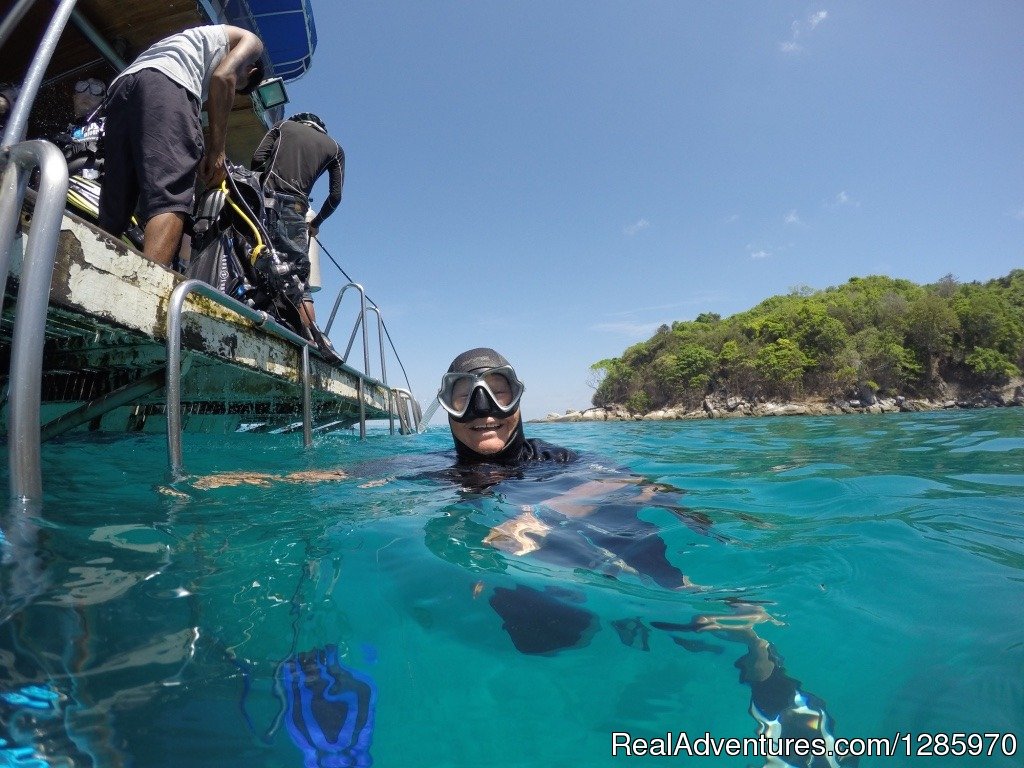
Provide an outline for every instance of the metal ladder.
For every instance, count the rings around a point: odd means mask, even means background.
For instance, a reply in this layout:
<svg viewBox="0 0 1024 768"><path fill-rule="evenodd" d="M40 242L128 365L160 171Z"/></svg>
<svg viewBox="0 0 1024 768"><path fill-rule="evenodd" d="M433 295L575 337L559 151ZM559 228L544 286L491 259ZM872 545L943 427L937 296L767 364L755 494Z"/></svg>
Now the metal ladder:
<svg viewBox="0 0 1024 768"><path fill-rule="evenodd" d="M378 343L380 358L381 380L389 394L390 432L394 435L394 420L397 412L401 434L418 433L422 417L419 405L412 396L411 387L406 376L407 389L391 387L388 382L386 362L386 352L384 342L385 328L380 308L367 297L365 289L361 284L351 281L339 290L323 333L327 337L335 321L344 296L352 288L359 294L359 309L345 350L341 357L347 363L358 332L362 330L363 370L368 376L370 372L370 360L369 335L366 317L369 313L375 314L377 319ZM365 415L362 402L362 392L360 389L361 427L361 437L365 437Z"/></svg>
<svg viewBox="0 0 1024 768"><path fill-rule="evenodd" d="M25 242L11 353L8 444L10 496L25 501L42 499L40 443L153 391L165 387L169 465L173 476L182 474L181 431L182 315L186 298L195 292L241 315L271 333L296 345L301 356L301 381L303 393L303 446L312 444L310 342L270 319L266 313L250 308L198 280L187 280L176 286L168 302L166 367L153 371L137 381L106 394L67 413L40 428L42 362L50 284L68 188L68 172L64 155L47 141L25 141L29 113L61 35L74 10L76 0L60 0L33 60L0 145L0 288L5 288L15 252L22 249L15 241L29 178L37 168L40 176L30 234ZM347 361L357 332L362 325L364 372L348 369L357 376L360 405L360 437L366 436L365 381L370 371L366 313L377 314L382 382L387 391L391 434L397 414L401 434L417 433L423 416L409 389L392 388L388 385L383 337L384 327L379 307L368 303L363 287L351 282L339 291L325 334L329 331L346 290L356 288L361 296L360 308L343 360ZM19 0L0 24L0 47L27 10L32 0Z"/></svg>
<svg viewBox="0 0 1024 768"><path fill-rule="evenodd" d="M0 289L5 288L10 269L21 210L30 176L38 168L40 177L32 227L25 246L12 344L10 373L8 451L11 497L22 501L37 500L42 497L42 480L40 462L40 391L43 348L50 284L68 186L68 172L64 156L53 144L43 141L25 141L29 113L51 58L75 5L75 0L61 0L44 35L24 81L21 96L16 102L2 140L0 202ZM31 4L27 0L19 0L0 27L0 47Z"/></svg>

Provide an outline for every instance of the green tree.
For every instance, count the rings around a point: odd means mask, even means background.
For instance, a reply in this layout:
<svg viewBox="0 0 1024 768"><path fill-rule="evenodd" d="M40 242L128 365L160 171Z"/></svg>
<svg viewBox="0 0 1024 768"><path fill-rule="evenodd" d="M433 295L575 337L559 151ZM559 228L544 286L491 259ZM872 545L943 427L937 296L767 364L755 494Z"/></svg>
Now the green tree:
<svg viewBox="0 0 1024 768"><path fill-rule="evenodd" d="M982 381L989 384L1000 384L1006 382L1009 378L1020 374L1020 370L1002 353L994 349L976 348L966 357L965 362L976 376Z"/></svg>
<svg viewBox="0 0 1024 768"><path fill-rule="evenodd" d="M912 347L925 364L929 382L934 382L938 377L939 361L951 351L954 334L959 328L958 319L949 302L934 293L926 292L911 302L908 312L908 337Z"/></svg>
<svg viewBox="0 0 1024 768"><path fill-rule="evenodd" d="M889 330L881 331L872 328L865 331L859 339L861 345L862 365L858 373L861 380L871 380L877 383L879 389L895 392L912 385L922 373L922 367L912 352L902 344L900 336Z"/></svg>
<svg viewBox="0 0 1024 768"><path fill-rule="evenodd" d="M1006 355L1016 355L1024 342L1024 325L1008 300L994 288L980 285L966 286L953 304L959 321L963 349L988 348L997 350Z"/></svg>
<svg viewBox="0 0 1024 768"><path fill-rule="evenodd" d="M608 358L593 364L590 368L592 378L595 382L595 393L592 399L593 404L600 407L623 401L627 395L629 383L633 376L633 372L628 364L620 358Z"/></svg>
<svg viewBox="0 0 1024 768"><path fill-rule="evenodd" d="M632 394L626 401L626 407L630 413L639 415L648 413L652 407L651 397L645 391L640 391Z"/></svg>
<svg viewBox="0 0 1024 768"><path fill-rule="evenodd" d="M676 356L678 374L681 380L688 389L704 391L707 387L717 367L718 361L717 355L711 350L695 344L684 346Z"/></svg>
<svg viewBox="0 0 1024 768"><path fill-rule="evenodd" d="M796 342L784 338L760 348L755 360L755 367L764 378L771 391L786 396L790 396L800 390L804 372L812 363Z"/></svg>

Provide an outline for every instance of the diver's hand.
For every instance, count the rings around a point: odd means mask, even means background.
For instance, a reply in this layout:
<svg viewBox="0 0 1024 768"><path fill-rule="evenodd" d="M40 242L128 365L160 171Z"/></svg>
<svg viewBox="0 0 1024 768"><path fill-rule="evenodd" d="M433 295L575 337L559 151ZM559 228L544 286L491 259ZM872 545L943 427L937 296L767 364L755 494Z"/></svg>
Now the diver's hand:
<svg viewBox="0 0 1024 768"><path fill-rule="evenodd" d="M483 540L483 543L513 555L521 556L540 549L540 545L537 540L544 538L552 528L541 521L534 515L532 507L525 505L520 515L493 528Z"/></svg>
<svg viewBox="0 0 1024 768"><path fill-rule="evenodd" d="M226 166L226 153L222 150L219 152L209 153L204 155L200 163L199 174L200 179L208 189L219 186L227 177Z"/></svg>

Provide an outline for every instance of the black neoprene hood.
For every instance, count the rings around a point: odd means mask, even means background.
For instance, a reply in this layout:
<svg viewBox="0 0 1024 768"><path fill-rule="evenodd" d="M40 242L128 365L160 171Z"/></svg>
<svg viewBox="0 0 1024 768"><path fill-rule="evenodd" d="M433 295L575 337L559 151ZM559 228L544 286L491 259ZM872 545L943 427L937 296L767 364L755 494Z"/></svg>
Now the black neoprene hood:
<svg viewBox="0 0 1024 768"><path fill-rule="evenodd" d="M503 464L518 462L526 442L520 417L506 445L499 452L492 454L481 454L471 449L453 436L456 452L460 463L479 463L483 462ZM449 366L448 373L472 373L491 368L511 365L501 354L490 348L474 348L457 356ZM518 412L518 408L510 414L501 416L508 419ZM474 396L486 397L481 389ZM472 418L471 414L466 414Z"/></svg>
<svg viewBox="0 0 1024 768"><path fill-rule="evenodd" d="M454 359L448 369L448 373L472 373L484 369L511 365L501 354L490 348L475 348L462 353Z"/></svg>

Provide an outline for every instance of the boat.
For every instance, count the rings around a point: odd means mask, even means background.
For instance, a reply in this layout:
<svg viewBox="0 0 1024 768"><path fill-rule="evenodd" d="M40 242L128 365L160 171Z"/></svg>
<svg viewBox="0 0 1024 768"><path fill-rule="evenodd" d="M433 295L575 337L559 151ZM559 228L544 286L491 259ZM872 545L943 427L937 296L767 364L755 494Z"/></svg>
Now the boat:
<svg viewBox="0 0 1024 768"><path fill-rule="evenodd" d="M67 168L59 151L46 141L23 140L28 128L59 122L47 93L67 92L67 81L95 75L107 81L152 42L181 29L208 23L228 23L254 30L264 41L268 79L254 98L238 95L229 119L228 159L244 165L267 129L283 117L283 99L266 99L309 69L316 46L316 30L309 0L146 0L127 5L117 0L66 0L55 4L17 0L0 25L0 79L26 83L4 137L0 199L0 282L5 288L0 326L0 373L6 380L8 395L0 412L0 425L7 430L11 496L22 499L40 499L39 443L72 430L167 432L170 471L183 472L180 431L295 430L309 446L315 431L358 427L365 437L367 420L388 419L390 431L407 434L418 430L422 416L410 388L388 384L382 311L368 300L362 285L349 281L338 293L326 331L330 330L349 288L359 297L351 332L340 364L266 314L221 293L207 285L145 260L137 249L66 210ZM370 370L370 324L377 324L379 377ZM361 330L362 366L349 363ZM38 171L38 193L26 193L26 181ZM21 102L26 98L37 102L29 113Z"/></svg>

